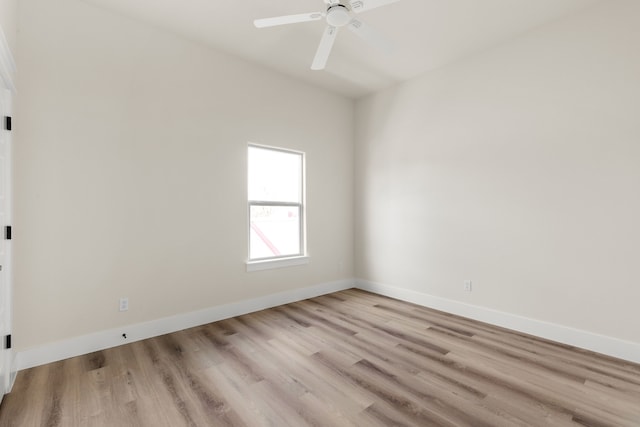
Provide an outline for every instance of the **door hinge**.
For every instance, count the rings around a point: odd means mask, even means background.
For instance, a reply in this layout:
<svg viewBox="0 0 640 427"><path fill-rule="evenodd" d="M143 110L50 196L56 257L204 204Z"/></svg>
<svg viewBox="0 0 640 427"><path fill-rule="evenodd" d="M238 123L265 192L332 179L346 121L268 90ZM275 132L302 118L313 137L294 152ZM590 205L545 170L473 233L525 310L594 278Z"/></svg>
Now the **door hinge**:
<svg viewBox="0 0 640 427"><path fill-rule="evenodd" d="M12 335L10 334L5 336L5 349L11 349L12 347Z"/></svg>
<svg viewBox="0 0 640 427"><path fill-rule="evenodd" d="M8 226L5 226L5 240L11 240L12 238L12 228L10 225L6 225Z"/></svg>
<svg viewBox="0 0 640 427"><path fill-rule="evenodd" d="M4 124L5 128L5 130L10 131L12 130L12 117L10 116L5 116Z"/></svg>

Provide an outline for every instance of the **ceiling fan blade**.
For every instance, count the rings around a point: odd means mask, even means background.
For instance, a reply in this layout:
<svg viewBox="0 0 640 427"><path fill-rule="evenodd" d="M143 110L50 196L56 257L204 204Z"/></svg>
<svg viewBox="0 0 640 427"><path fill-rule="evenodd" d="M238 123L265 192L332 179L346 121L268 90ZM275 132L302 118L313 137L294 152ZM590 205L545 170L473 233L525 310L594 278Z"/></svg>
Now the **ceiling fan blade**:
<svg viewBox="0 0 640 427"><path fill-rule="evenodd" d="M282 25L320 20L323 16L323 13L319 12L310 13L282 16L270 18L258 19L254 20L255 27L260 28Z"/></svg>
<svg viewBox="0 0 640 427"><path fill-rule="evenodd" d="M400 0L349 0L350 7L353 12L358 13L370 10L375 8L394 3Z"/></svg>
<svg viewBox="0 0 640 427"><path fill-rule="evenodd" d="M313 70L321 70L325 68L328 58L330 54L338 32L338 28L328 25L324 32L314 58L311 68Z"/></svg>
<svg viewBox="0 0 640 427"><path fill-rule="evenodd" d="M360 38L381 50L388 53L392 52L394 48L393 42L386 37L386 36L359 20L354 18L348 25L349 29Z"/></svg>

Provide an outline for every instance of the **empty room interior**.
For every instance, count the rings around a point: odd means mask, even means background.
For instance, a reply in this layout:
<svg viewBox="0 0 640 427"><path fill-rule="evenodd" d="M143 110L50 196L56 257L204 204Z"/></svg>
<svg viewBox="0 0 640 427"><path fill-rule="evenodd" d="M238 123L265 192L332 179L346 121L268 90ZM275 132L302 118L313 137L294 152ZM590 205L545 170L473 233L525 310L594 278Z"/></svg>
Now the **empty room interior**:
<svg viewBox="0 0 640 427"><path fill-rule="evenodd" d="M640 426L640 2L631 0L163 0L0 0L0 83L2 118L0 145L0 396L0 426Z"/></svg>

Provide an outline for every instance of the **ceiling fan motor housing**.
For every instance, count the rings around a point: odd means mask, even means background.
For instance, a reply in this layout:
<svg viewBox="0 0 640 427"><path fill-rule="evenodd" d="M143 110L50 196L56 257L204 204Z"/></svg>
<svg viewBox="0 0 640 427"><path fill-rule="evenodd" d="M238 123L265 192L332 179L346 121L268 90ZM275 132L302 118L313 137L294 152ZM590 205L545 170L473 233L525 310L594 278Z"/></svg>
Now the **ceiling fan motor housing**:
<svg viewBox="0 0 640 427"><path fill-rule="evenodd" d="M326 18L328 24L335 27L341 27L347 25L351 21L351 17L348 10L346 6L340 4L336 4L329 7Z"/></svg>

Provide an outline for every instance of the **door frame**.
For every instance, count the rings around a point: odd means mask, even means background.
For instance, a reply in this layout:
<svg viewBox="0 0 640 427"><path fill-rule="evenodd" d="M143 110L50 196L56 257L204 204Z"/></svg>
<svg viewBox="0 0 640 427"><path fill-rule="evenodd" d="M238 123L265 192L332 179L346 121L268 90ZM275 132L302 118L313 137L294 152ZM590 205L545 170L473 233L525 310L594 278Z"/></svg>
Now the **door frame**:
<svg viewBox="0 0 640 427"><path fill-rule="evenodd" d="M15 82L16 65L2 28L0 26L0 90L5 101L6 109L0 112L2 123L0 131L5 132L4 116L12 116L12 100L16 92ZM6 333L10 335L12 331L12 300L13 296L12 263L12 249L11 241L5 241L6 258L3 267L5 287L5 293L3 300L7 302L5 323L7 329ZM6 131L7 145L6 159L5 180L6 190L5 197L6 209L5 216L7 224L12 224L12 189L12 165L11 148L12 132ZM2 357L6 358L5 362L8 373L4 384L0 384L0 402L3 395L11 390L17 373L17 361L14 352L10 347ZM3 335L0 339L0 346L5 347L5 339ZM0 230L0 238L5 238L4 230Z"/></svg>

